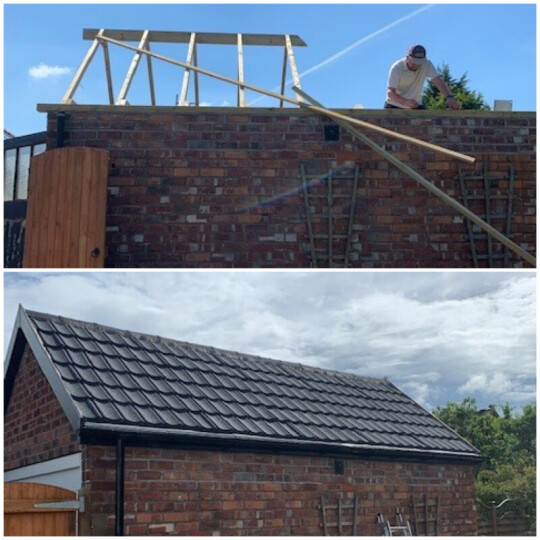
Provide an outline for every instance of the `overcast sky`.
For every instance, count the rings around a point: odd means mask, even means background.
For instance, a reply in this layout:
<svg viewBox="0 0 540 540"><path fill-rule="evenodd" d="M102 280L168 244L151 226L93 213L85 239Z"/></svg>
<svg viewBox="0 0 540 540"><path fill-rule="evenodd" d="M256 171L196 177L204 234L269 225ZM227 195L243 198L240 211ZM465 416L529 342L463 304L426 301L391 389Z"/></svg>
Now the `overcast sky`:
<svg viewBox="0 0 540 540"><path fill-rule="evenodd" d="M9 342L18 304L30 309L195 343L375 377L386 377L428 409L471 396L481 405L509 403L516 408L535 399L536 343L536 278L533 272L234 272L115 272L93 273L5 273L4 352Z"/></svg>

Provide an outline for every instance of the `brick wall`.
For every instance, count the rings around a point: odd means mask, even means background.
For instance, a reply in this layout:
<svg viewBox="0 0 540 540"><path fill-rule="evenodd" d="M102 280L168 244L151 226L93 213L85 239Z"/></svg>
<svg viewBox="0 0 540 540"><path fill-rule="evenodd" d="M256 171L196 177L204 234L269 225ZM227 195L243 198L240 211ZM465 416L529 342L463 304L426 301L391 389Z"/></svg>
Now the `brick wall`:
<svg viewBox="0 0 540 540"><path fill-rule="evenodd" d="M23 354L10 399L4 419L4 471L52 459L80 451L77 441L77 435L73 430L42 371L27 344Z"/></svg>
<svg viewBox="0 0 540 540"><path fill-rule="evenodd" d="M111 157L107 221L108 267L310 267L311 261L304 202L299 193L302 165L310 177L323 175L331 168L339 169L333 182L334 214L348 216L354 168L357 164L360 174L349 261L353 267L468 267L473 265L466 224L463 217L341 129L340 141L324 141L324 127L332 121L297 109L194 109L129 107L67 106L65 145L84 145L108 149ZM535 167L536 119L534 113L501 113L474 111L392 111L343 111L379 125L476 157L477 164L461 166L466 175L481 174L485 163L489 175L500 178L492 183L493 194L504 198L494 202L496 212L505 213L510 166L515 169L511 238L524 249L535 253L536 172ZM372 138L460 202L459 161L366 131ZM314 234L328 235L326 183L313 181L315 192L322 196L314 206ZM56 145L56 113L61 106L43 106L40 110L49 110L48 125L49 149ZM334 235L347 234L348 219L334 219ZM472 196L484 196L482 182L468 185ZM345 254L343 240L335 239L334 254ZM476 200L470 209L485 215L484 203ZM509 266L528 266L511 254ZM487 252L486 242L478 240L477 251ZM320 248L327 254L327 241L319 238ZM493 249L500 253L503 247L494 240ZM503 231L504 219L492 224Z"/></svg>
<svg viewBox="0 0 540 540"><path fill-rule="evenodd" d="M342 493L344 505L358 495L358 533L362 535L380 535L375 516L379 512L392 520L396 507L403 507L405 517L409 517L408 506L411 493L418 497L425 493L430 497L440 496L440 535L475 535L477 526L473 492L473 467L468 465L370 461L358 459L344 459L344 475L335 475L333 458L229 452L127 447L126 452L125 515L125 531L127 535L288 535L323 535L320 498L323 493L328 504L337 504L338 494ZM83 456L85 482L94 535L111 534L114 530L115 449L111 447L85 446ZM343 510L344 521L350 521L352 510ZM336 522L336 515L328 511L329 522ZM352 529L346 526L343 533L350 534ZM329 531L336 535L336 528Z"/></svg>

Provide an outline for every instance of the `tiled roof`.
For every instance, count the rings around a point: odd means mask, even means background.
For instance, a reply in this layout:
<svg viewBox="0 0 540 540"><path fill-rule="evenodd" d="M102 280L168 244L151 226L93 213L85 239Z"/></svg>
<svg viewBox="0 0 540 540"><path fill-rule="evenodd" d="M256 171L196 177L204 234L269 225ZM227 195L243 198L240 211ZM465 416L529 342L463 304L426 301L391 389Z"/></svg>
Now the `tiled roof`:
<svg viewBox="0 0 540 540"><path fill-rule="evenodd" d="M150 429L164 432L179 431L239 439L253 437L261 440L345 446L479 458L478 451L388 381L326 370L135 333L39 313L26 311L26 315L63 386L76 408L82 425L117 426L119 431L125 428Z"/></svg>

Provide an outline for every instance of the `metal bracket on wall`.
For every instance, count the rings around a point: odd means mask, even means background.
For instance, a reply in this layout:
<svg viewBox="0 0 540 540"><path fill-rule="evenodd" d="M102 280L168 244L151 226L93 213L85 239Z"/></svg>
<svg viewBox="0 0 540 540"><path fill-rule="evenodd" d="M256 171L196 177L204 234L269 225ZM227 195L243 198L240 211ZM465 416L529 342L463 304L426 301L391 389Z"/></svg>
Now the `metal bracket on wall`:
<svg viewBox="0 0 540 540"><path fill-rule="evenodd" d="M356 198L358 185L359 171L358 165L355 166L350 193L335 193L334 188L334 180L338 173L338 169L331 169L323 175L307 175L303 163L300 168L300 189L303 195L307 226L307 235L309 240L311 263L312 267L346 268L350 266L351 240L356 208ZM335 212L335 204L338 199L350 202L348 213L343 211ZM339 176L339 181L342 186L351 176ZM316 186L326 185L325 193L315 190ZM318 232L313 232L316 227ZM335 249L339 245L340 249Z"/></svg>
<svg viewBox="0 0 540 540"><path fill-rule="evenodd" d="M484 162L482 174L467 175L459 167L459 181L464 206L471 209L475 208L477 215L490 225L494 226L504 233L506 237L512 238L511 233L514 180L514 167L510 166L508 175L496 175L488 172L487 162ZM470 220L466 220L468 234L474 266L478 268L481 264L490 267L509 267L509 250L507 246L501 246L503 251L494 249L492 236L481 230L476 230ZM502 188L496 189L497 184L508 182L508 188L504 195Z"/></svg>

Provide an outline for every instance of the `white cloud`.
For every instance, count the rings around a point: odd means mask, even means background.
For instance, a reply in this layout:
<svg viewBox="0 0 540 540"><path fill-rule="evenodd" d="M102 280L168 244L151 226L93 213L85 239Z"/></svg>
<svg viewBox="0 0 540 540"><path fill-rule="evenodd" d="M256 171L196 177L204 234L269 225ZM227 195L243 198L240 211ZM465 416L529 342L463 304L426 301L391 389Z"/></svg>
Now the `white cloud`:
<svg viewBox="0 0 540 540"><path fill-rule="evenodd" d="M277 272L114 272L97 273L25 274L6 273L4 295L6 328L3 336L8 342L18 303L27 308L181 340L363 375L388 378L429 408L471 395L481 402L509 402L520 405L534 397L536 348L535 278L533 273L475 273Z"/></svg>
<svg viewBox="0 0 540 540"><path fill-rule="evenodd" d="M53 66L49 66L41 62L38 66L32 66L29 70L29 74L32 78L37 79L45 79L51 77L55 77L65 75L70 73L71 69L68 67Z"/></svg>

